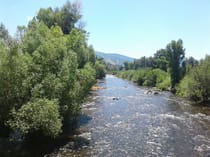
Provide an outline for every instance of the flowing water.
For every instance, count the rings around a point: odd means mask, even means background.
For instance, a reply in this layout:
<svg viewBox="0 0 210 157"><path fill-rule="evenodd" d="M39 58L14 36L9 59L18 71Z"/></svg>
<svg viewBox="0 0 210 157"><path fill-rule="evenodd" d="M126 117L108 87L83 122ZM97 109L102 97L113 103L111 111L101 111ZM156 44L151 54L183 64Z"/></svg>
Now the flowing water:
<svg viewBox="0 0 210 157"><path fill-rule="evenodd" d="M97 84L101 87L99 91L94 91L90 102L83 104L82 115L80 120L81 126L79 127L77 135L73 136L74 142L70 142L57 152L57 156L65 157L66 156L75 156L114 157L206 157L210 156L210 108L190 105L189 102L177 98L169 92L162 92L157 95L151 94L147 94L147 89L135 85L129 82L110 75L108 75L103 82Z"/></svg>

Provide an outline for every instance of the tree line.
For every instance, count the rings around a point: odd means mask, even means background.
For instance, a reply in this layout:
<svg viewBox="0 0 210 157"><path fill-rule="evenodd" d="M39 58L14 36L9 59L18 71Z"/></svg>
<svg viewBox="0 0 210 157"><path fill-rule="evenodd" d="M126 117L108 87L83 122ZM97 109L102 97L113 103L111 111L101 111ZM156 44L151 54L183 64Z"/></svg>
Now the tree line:
<svg viewBox="0 0 210 157"><path fill-rule="evenodd" d="M170 90L180 96L186 97L197 102L205 102L210 100L210 89L208 85L210 81L210 56L206 55L205 59L199 61L192 57L186 58L185 55L185 50L183 46L183 42L180 38L178 41L173 40L163 48L157 51L153 56L149 57L142 57L130 63L125 61L122 71L118 73L120 77L131 80L137 83L142 86L156 87L160 89L166 90Z"/></svg>
<svg viewBox="0 0 210 157"><path fill-rule="evenodd" d="M91 87L96 81L96 80L105 76L105 67L101 61L96 59L93 47L87 44L88 33L84 29L79 23L82 15L78 3L73 3L67 2L60 8L54 8L40 9L38 13L28 24L28 26L18 26L16 36L11 38L8 31L2 23L0 26L0 124L1 136L7 136L18 133L22 138L38 133L45 136L56 137L71 127L72 123L80 112L80 103L88 93Z"/></svg>

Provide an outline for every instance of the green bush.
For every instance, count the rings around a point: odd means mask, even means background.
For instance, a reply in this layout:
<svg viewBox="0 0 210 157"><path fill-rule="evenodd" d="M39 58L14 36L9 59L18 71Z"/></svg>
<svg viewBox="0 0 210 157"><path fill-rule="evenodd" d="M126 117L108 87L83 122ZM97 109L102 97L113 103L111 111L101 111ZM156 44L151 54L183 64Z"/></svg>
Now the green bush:
<svg viewBox="0 0 210 157"><path fill-rule="evenodd" d="M80 112L80 104L83 99L88 93L91 87L96 81L96 70L99 77L105 74L103 65L99 64L94 65L96 60L94 51L92 47L87 44L87 34L85 30L76 27L76 21L71 19L75 16L70 13L73 4L68 3L61 8L62 9L51 10L52 16L48 17L48 9L41 9L37 17L30 21L27 27L18 27L19 34L18 39L10 44L4 44L0 38L0 125L0 130L6 130L5 136L9 136L12 131L7 128L10 127L14 131L19 130L25 135L29 135L35 131L41 132L47 136L55 137L68 126L76 117ZM63 25L64 21L71 25L66 32ZM61 15L69 18L60 18L56 15ZM75 13L80 11L74 8ZM62 12L64 7L66 12ZM60 23L57 23L58 18Z"/></svg>
<svg viewBox="0 0 210 157"><path fill-rule="evenodd" d="M43 133L43 135L54 137L58 136L61 131L62 124L62 120L59 114L59 109L58 102L54 100L42 99L36 99L31 102L29 102L16 111L13 111L12 115L13 119L9 120L8 123L13 130L17 130L21 132L24 135L35 132L39 132L38 131Z"/></svg>
<svg viewBox="0 0 210 157"><path fill-rule="evenodd" d="M25 83L25 79L27 78L28 72L28 67L31 63L30 57L26 56L28 55L22 56L23 55L17 53L18 50L16 46L12 47L10 48L12 49L5 49L5 51L0 51L0 127L5 127L5 123L10 117L10 110L13 108L18 108L29 99L28 90L29 85Z"/></svg>
<svg viewBox="0 0 210 157"><path fill-rule="evenodd" d="M101 63L98 61L96 61L95 66L96 73L96 77L97 79L101 79L105 77L105 65Z"/></svg>
<svg viewBox="0 0 210 157"><path fill-rule="evenodd" d="M140 69L132 72L134 73L132 79L131 80L141 86L141 84L142 86L145 80L145 78L146 70L144 69Z"/></svg>
<svg viewBox="0 0 210 157"><path fill-rule="evenodd" d="M160 69L155 69L145 68L147 69L130 70L124 71L119 73L118 76L124 79L127 79L132 81L136 83L141 86L157 87L157 88L165 90L169 88L170 86L170 77L168 73Z"/></svg>
<svg viewBox="0 0 210 157"><path fill-rule="evenodd" d="M169 73L166 72L160 69L154 69L153 72L156 76L156 82L155 86L159 89L166 90L170 87L171 83L170 77Z"/></svg>
<svg viewBox="0 0 210 157"><path fill-rule="evenodd" d="M169 74L167 74L165 78L161 81L157 81L156 86L158 89L164 90L168 90L170 88L171 84L171 80Z"/></svg>
<svg viewBox="0 0 210 157"><path fill-rule="evenodd" d="M155 87L156 83L157 75L154 71L154 70L151 69L151 70L148 69L145 74L143 86Z"/></svg>
<svg viewBox="0 0 210 157"><path fill-rule="evenodd" d="M210 81L210 56L206 56L205 60L200 63L201 64L196 67L195 67L189 71L189 72L180 83L177 87L177 93L178 95L190 98L193 100L201 102L209 101L210 99L210 85L209 87Z"/></svg>
<svg viewBox="0 0 210 157"><path fill-rule="evenodd" d="M96 78L96 71L91 64L92 63L86 63L86 64L83 69L80 70L78 74L79 80L80 80L81 92L82 94L79 95L84 96L89 92L89 91L92 86L96 83L95 76Z"/></svg>

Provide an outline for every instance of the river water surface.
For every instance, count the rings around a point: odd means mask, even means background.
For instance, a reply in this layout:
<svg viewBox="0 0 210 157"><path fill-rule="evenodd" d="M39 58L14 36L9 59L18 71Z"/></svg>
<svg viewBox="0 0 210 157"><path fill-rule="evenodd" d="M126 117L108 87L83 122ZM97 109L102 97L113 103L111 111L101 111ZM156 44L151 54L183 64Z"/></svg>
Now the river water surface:
<svg viewBox="0 0 210 157"><path fill-rule="evenodd" d="M147 89L139 87L127 81L118 78L108 74L104 81L98 84L101 88L101 89L92 93L91 101L83 104L82 115L80 120L81 126L79 127L77 135L74 135L74 139L77 144L70 142L65 146L59 150L57 156L74 156L117 157L198 157L210 157L210 110L208 107L192 106L186 101L177 98L168 92L162 92L158 95L146 94Z"/></svg>

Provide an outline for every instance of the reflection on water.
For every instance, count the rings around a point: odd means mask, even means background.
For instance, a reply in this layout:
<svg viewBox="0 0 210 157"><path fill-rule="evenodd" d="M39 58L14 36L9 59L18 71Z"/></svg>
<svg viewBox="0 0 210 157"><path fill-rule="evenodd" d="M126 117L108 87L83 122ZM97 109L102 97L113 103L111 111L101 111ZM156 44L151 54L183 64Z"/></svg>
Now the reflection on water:
<svg viewBox="0 0 210 157"><path fill-rule="evenodd" d="M138 87L129 82L120 79L110 75L108 75L104 82L99 83L99 86L105 87L98 91L93 91L93 96L91 101L83 104L83 114L80 121L81 125L78 130L78 135L75 135L71 138L74 139L57 152L57 155L63 156L92 156L109 157L113 156L120 157L128 156L132 157L143 156L154 157L158 156L167 157L188 157L186 156L197 157L210 156L210 111L208 107L190 106L188 102L176 98L171 94L167 92L163 92L158 95L150 95L146 94L146 89Z"/></svg>

